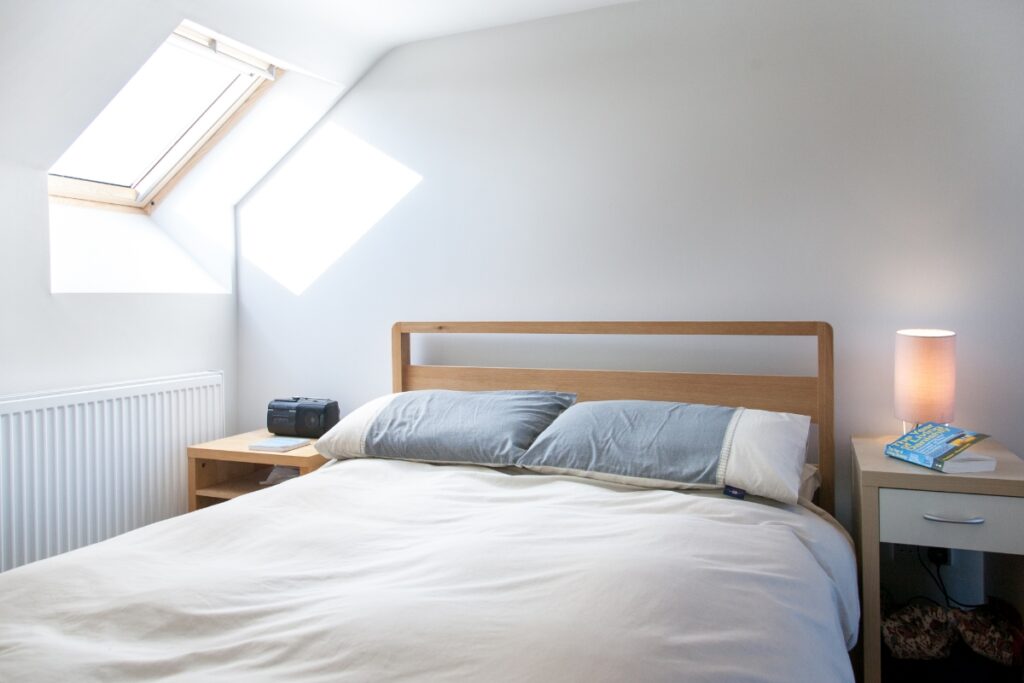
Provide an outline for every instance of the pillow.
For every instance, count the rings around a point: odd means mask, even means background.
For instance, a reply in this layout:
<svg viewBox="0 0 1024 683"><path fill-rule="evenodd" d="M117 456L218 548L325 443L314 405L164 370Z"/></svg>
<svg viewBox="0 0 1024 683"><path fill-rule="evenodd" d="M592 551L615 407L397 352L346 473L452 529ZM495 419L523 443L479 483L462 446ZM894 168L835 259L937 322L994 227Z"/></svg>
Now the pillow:
<svg viewBox="0 0 1024 683"><path fill-rule="evenodd" d="M817 465L809 464L805 464L802 470L801 481L799 489L799 498L812 501L821 484L821 477L819 469Z"/></svg>
<svg viewBox="0 0 1024 683"><path fill-rule="evenodd" d="M810 420L807 416L740 408L664 402L627 400L586 402L571 406L551 425L517 461L518 466L544 473L563 473L640 486L672 489L736 487L752 494L793 504L797 503Z"/></svg>
<svg viewBox="0 0 1024 683"><path fill-rule="evenodd" d="M552 421L575 401L575 394L544 391L465 392L442 390L425 390L386 395L364 405L345 417L315 443L315 447L323 456L337 458L379 457L445 463L461 463L500 467L511 465Z"/></svg>

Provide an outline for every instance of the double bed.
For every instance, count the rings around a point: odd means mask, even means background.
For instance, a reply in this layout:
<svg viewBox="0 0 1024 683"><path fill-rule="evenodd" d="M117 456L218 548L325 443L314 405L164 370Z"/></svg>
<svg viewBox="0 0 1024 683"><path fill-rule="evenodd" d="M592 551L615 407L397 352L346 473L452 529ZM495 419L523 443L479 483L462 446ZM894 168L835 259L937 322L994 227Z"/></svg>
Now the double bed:
<svg viewBox="0 0 1024 683"><path fill-rule="evenodd" d="M820 484L818 503L786 504L752 496L739 500L714 489L683 491L639 487L579 477L371 457L333 460L312 474L0 575L0 680L425 681L853 681L847 650L855 644L859 614L855 562L849 538L829 514L833 491L831 329L824 323L400 323L394 327L394 391L446 389L481 391L513 389L573 392L580 402L614 399L681 401L808 414L817 425ZM812 377L429 366L411 363L410 335L422 333L799 335L817 337L818 373Z"/></svg>

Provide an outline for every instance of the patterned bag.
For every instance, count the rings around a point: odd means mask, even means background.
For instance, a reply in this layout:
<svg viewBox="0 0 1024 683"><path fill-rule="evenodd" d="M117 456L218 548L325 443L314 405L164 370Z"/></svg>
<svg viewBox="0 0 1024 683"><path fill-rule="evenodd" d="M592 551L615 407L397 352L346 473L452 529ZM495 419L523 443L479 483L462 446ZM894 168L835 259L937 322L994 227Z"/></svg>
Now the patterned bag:
<svg viewBox="0 0 1024 683"><path fill-rule="evenodd" d="M1024 661L1024 631L1019 614L1014 607L1000 600L989 598L989 603L970 612L958 610L951 611L960 636L969 647L976 653L1005 666L1021 665Z"/></svg>
<svg viewBox="0 0 1024 683"><path fill-rule="evenodd" d="M1024 661L1024 629L1019 613L1008 603L990 597L988 604L969 611L947 608L936 605L909 605L890 614L882 623L882 635L893 656L899 659L941 659L949 656L955 642L960 638L977 654L1005 666L1020 666Z"/></svg>
<svg viewBox="0 0 1024 683"><path fill-rule="evenodd" d="M935 605L925 605L918 604L907 606L898 610L882 621L882 633L884 641L896 659L940 659L948 657L958 636L956 625L950 617L951 610Z"/></svg>

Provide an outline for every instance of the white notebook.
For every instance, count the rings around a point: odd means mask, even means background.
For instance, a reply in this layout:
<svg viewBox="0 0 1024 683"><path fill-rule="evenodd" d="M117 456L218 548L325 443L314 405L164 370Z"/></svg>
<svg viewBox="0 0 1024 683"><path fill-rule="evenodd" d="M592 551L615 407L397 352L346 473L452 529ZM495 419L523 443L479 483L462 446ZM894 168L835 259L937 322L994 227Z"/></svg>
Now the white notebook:
<svg viewBox="0 0 1024 683"><path fill-rule="evenodd" d="M285 452L293 450L309 444L311 440L307 438L275 436L250 444L249 450L269 452Z"/></svg>

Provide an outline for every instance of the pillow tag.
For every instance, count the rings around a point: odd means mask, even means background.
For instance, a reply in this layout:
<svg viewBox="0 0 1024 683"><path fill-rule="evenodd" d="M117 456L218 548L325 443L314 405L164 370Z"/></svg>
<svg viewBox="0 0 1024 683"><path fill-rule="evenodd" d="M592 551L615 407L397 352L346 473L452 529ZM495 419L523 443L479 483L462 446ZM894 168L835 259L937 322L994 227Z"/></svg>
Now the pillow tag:
<svg viewBox="0 0 1024 683"><path fill-rule="evenodd" d="M746 492L745 490L740 488L728 485L724 485L724 491L723 491L725 495L736 498L741 500L745 498Z"/></svg>

